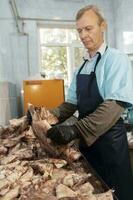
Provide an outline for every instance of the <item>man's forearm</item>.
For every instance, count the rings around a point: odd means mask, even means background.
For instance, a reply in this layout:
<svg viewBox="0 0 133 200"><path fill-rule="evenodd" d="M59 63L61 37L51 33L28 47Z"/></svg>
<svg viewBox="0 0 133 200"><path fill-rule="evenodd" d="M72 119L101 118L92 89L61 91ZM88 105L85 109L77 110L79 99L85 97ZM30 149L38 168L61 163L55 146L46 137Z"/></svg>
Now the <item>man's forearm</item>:
<svg viewBox="0 0 133 200"><path fill-rule="evenodd" d="M50 110L50 112L56 116L58 118L59 122L63 122L64 121L71 116L72 116L77 109L77 106L74 104L72 104L68 102L65 102L61 104L61 105L54 109Z"/></svg>
<svg viewBox="0 0 133 200"><path fill-rule="evenodd" d="M82 119L78 121L75 125L77 127L88 146L89 146L95 142L98 138L112 127L117 122L124 110L123 106L115 101L108 100L106 101L105 101L101 104L99 106L96 110L96 111Z"/></svg>

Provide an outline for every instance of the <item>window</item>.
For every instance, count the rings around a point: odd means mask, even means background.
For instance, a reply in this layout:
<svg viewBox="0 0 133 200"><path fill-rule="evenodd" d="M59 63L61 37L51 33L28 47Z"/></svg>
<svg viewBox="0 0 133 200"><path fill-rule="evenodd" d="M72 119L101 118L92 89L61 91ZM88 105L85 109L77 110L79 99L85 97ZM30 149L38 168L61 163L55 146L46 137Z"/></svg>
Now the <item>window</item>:
<svg viewBox="0 0 133 200"><path fill-rule="evenodd" d="M71 81L73 72L78 65L82 62L83 53L84 49L82 45L78 36L78 34L75 28L56 28L52 27L48 28L41 27L39 28L40 42L40 63L41 67L40 71L46 74L46 76L49 76L49 74L53 74L56 78L56 75L61 77L65 80L65 86L69 85Z"/></svg>
<svg viewBox="0 0 133 200"><path fill-rule="evenodd" d="M131 31L124 31L123 34L123 46L124 52L130 55L133 53L133 32Z"/></svg>

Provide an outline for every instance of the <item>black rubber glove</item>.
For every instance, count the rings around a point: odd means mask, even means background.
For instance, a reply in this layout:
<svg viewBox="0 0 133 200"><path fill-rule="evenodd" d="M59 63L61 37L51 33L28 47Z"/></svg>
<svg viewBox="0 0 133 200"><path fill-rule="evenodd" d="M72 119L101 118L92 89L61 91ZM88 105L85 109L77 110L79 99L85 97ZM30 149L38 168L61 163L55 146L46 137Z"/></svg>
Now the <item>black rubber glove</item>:
<svg viewBox="0 0 133 200"><path fill-rule="evenodd" d="M67 144L73 140L74 139L79 138L79 133L80 135L78 128L77 130L76 126L73 125L69 126L57 125L53 127L47 131L47 137L54 141L55 142L60 145L63 144L61 145Z"/></svg>
<svg viewBox="0 0 133 200"><path fill-rule="evenodd" d="M29 111L29 109L26 114L28 123L30 126L32 123L32 117Z"/></svg>

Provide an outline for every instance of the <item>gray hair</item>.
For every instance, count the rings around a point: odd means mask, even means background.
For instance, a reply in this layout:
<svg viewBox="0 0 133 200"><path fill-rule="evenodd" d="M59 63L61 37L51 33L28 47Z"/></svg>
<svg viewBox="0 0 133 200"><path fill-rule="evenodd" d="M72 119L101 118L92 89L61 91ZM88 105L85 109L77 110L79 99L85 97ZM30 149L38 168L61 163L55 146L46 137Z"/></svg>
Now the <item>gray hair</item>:
<svg viewBox="0 0 133 200"><path fill-rule="evenodd" d="M83 15L85 12L90 10L94 11L94 13L98 16L99 22L100 25L103 21L105 21L103 14L99 8L97 6L93 5L89 5L87 6L86 6L80 9L77 13L76 17L76 21L80 19Z"/></svg>

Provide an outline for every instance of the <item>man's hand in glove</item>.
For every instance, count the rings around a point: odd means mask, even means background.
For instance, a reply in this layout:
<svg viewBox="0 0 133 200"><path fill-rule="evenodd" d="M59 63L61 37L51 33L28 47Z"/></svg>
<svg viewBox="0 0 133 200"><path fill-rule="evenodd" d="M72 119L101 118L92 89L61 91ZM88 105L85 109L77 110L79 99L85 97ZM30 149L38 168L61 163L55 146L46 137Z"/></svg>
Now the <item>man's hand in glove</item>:
<svg viewBox="0 0 133 200"><path fill-rule="evenodd" d="M47 131L47 137L54 141L55 142L60 145L63 144L61 145L67 144L73 140L77 138L79 138L79 133L80 135L78 128L77 130L76 126L73 125L69 126L57 125L55 126L54 126L50 129Z"/></svg>

